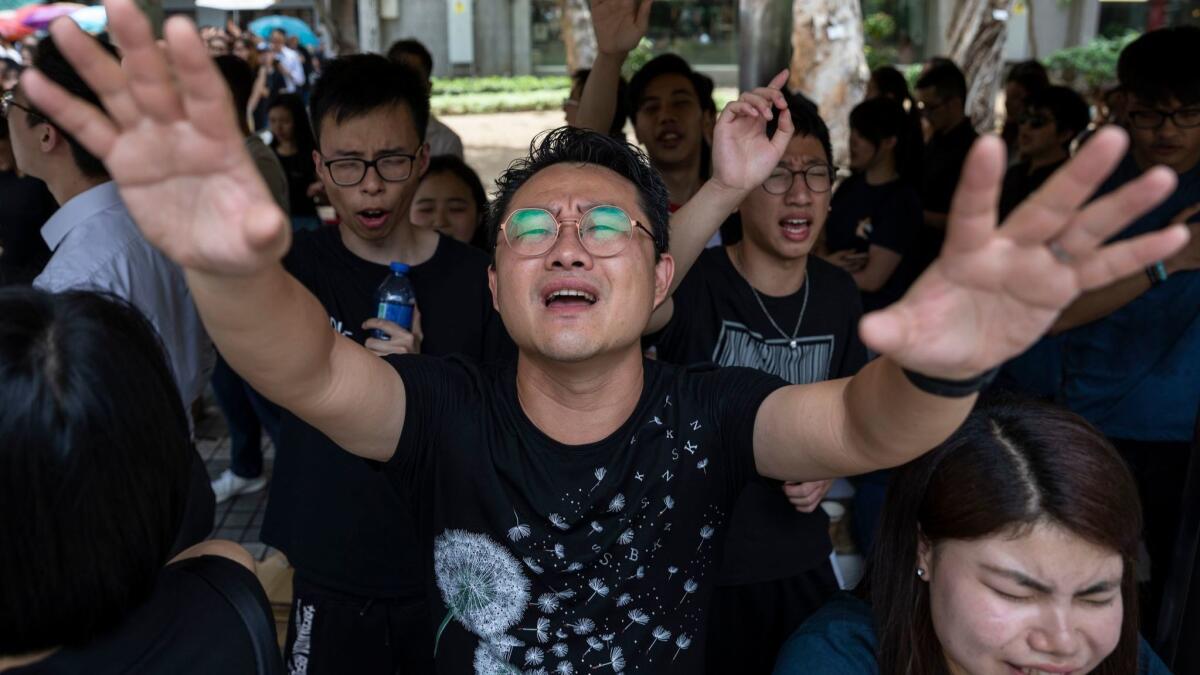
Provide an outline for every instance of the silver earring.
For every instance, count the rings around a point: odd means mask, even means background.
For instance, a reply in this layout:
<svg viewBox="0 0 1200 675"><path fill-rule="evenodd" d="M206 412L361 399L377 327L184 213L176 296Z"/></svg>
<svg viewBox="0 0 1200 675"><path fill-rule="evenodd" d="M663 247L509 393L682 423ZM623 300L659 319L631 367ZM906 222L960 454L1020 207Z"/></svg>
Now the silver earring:
<svg viewBox="0 0 1200 675"><path fill-rule="evenodd" d="M919 567L916 570L916 574L918 578L922 578L923 579L925 575L925 571L923 568Z"/></svg>

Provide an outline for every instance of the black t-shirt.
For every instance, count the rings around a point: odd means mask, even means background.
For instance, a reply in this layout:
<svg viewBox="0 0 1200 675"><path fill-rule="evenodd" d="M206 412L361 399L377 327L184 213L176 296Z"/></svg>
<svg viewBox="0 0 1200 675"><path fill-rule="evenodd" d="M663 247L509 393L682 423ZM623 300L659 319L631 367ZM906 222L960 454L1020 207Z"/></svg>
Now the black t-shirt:
<svg viewBox="0 0 1200 675"><path fill-rule="evenodd" d="M312 157L299 153L289 156L280 155L276 149L272 147L284 170L288 186L290 216L317 216L316 207L311 197L307 195L308 187L317 180Z"/></svg>
<svg viewBox="0 0 1200 675"><path fill-rule="evenodd" d="M31 177L22 177L11 171L0 171L0 267L0 284L11 283L29 283L39 274L52 254L41 236L40 229L59 207L57 203L43 182Z"/></svg>
<svg viewBox="0 0 1200 675"><path fill-rule="evenodd" d="M1002 221L1023 201L1042 185L1052 174L1067 161L1065 160L1041 167L1031 172L1028 162L1022 162L1012 166L1007 171L1004 178L1000 202L999 216Z"/></svg>
<svg viewBox="0 0 1200 675"><path fill-rule="evenodd" d="M866 349L858 338L857 325L862 313L858 289L846 271L811 256L807 261L809 298L795 348L770 324L747 282L733 265L725 248L705 249L674 294L674 313L669 324L646 341L657 346L658 359L679 364L711 362L721 366L744 366L768 373L798 385L853 375L866 361ZM743 492L735 510L719 581L721 585L753 583L788 577L827 563L832 547L828 533L828 518L820 509L810 514L798 513L787 500L778 481L759 480L751 483ZM796 293L780 298L759 294L767 310L783 330L793 330L806 294L803 288Z"/></svg>
<svg viewBox="0 0 1200 675"><path fill-rule="evenodd" d="M262 533L264 541L284 551L299 573L309 581L349 594L410 600L425 597L421 578L422 558L407 497L380 469L379 465L353 456L312 427L285 411L281 420L280 440ZM493 309L486 279L489 256L478 250L443 235L432 258L409 269L423 326L422 353L433 355L463 354L478 360L511 359L516 350ZM388 268L359 258L345 248L338 228L324 228L311 232L298 232L284 266L322 302L335 329L361 344L369 337L361 322L376 315L375 292L390 272Z"/></svg>
<svg viewBox="0 0 1200 675"><path fill-rule="evenodd" d="M920 196L923 210L944 214L948 213L953 195L957 187L967 154L978 136L968 117L948 132L933 137L926 146L923 157ZM938 256L944 237L944 229L926 226L919 229L914 248L914 260L917 264L908 276L913 278Z"/></svg>
<svg viewBox="0 0 1200 675"><path fill-rule="evenodd" d="M871 245L882 247L903 256L907 255L912 239L923 224L923 214L918 194L912 186L898 179L881 185L870 185L863 174L854 174L843 182L835 192L825 228L827 248L833 252L849 249L865 254ZM908 287L898 268L877 292L862 292L864 311L870 311L887 306L901 297Z"/></svg>
<svg viewBox="0 0 1200 675"><path fill-rule="evenodd" d="M186 570L204 566L226 568L221 571L241 583L258 599L264 616L271 617L270 605L254 574L237 563L219 556L200 556L168 565L161 571L151 598L110 632L82 647L62 648L38 663L5 671L5 675L99 675L135 673L149 675L209 675L214 673L255 675L256 667L253 645L244 621L225 597L204 579Z"/></svg>
<svg viewBox="0 0 1200 675"><path fill-rule="evenodd" d="M526 417L516 395L516 364L479 368L457 359L404 356L387 358L405 380L407 413L397 450L386 467L417 496L421 532L434 543L428 589L438 631L437 672L450 674L516 672L539 668L549 672L702 673L707 613L729 515L743 484L756 475L752 444L756 412L768 395L786 383L765 373L741 368L692 370L645 360L643 389L630 418L608 437L592 444L568 446L547 437Z"/></svg>

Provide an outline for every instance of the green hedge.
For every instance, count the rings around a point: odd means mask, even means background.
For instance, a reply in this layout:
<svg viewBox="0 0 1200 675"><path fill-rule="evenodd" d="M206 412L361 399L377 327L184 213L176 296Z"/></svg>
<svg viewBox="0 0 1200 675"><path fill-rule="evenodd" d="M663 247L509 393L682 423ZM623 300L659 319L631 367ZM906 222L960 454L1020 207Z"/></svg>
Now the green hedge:
<svg viewBox="0 0 1200 675"><path fill-rule="evenodd" d="M454 95L434 95L431 100L431 108L435 114L442 115L551 110L561 109L562 102L569 94L569 87L556 90L513 92L490 92Z"/></svg>
<svg viewBox="0 0 1200 675"><path fill-rule="evenodd" d="M569 90L571 85L570 78L565 76L540 77L536 76L524 76L510 77L491 76L475 78L434 78L432 95L436 97L441 96L468 95L494 93L520 93Z"/></svg>

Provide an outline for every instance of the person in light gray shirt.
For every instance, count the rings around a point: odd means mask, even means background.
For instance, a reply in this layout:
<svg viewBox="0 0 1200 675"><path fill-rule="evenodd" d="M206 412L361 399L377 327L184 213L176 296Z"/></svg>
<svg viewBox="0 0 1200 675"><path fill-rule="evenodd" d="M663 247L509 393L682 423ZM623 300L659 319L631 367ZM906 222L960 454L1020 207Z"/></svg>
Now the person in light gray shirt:
<svg viewBox="0 0 1200 675"><path fill-rule="evenodd" d="M432 90L431 78L433 67L432 55L420 41L413 39L406 39L395 42L389 49L387 55L389 59L407 66L415 71L423 77L427 92ZM425 142L429 145L429 156L452 155L464 160L464 151L461 139L453 130L435 117L431 111L425 134Z"/></svg>
<svg viewBox="0 0 1200 675"><path fill-rule="evenodd" d="M211 373L215 354L180 269L143 238L118 193L117 187L99 160L32 106L19 86L7 95L4 105L17 167L24 173L44 181L60 207L40 230L53 255L33 285L45 291L90 290L118 296L136 307L154 326L162 341L177 386L185 406L200 397ZM213 526L213 496L202 461L193 449L194 478L186 514L179 535L180 550L207 537ZM98 99L58 50L52 38L41 40L33 58L36 69L71 93L98 104Z"/></svg>

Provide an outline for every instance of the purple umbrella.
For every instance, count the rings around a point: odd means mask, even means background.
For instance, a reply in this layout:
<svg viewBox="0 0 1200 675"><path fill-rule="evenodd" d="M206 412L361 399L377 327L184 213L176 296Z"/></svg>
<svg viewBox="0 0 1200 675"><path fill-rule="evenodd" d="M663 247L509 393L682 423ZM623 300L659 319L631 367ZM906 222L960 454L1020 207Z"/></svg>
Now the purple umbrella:
<svg viewBox="0 0 1200 675"><path fill-rule="evenodd" d="M29 11L22 21L23 25L36 30L44 30L58 17L70 15L86 6L76 3L63 2L47 5L39 6Z"/></svg>

